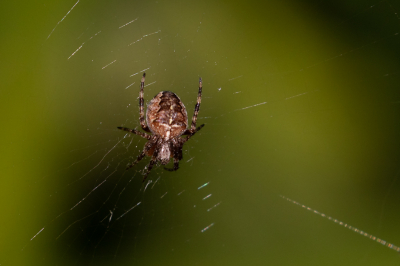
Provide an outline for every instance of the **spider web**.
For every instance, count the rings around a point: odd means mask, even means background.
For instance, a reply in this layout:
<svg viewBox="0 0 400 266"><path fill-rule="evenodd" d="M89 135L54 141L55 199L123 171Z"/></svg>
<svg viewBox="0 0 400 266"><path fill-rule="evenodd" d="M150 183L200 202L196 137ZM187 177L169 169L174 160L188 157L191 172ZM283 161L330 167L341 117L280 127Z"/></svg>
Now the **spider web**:
<svg viewBox="0 0 400 266"><path fill-rule="evenodd" d="M374 265L378 264L398 265L399 255L387 246L375 243L322 218L327 214L395 245L400 246L399 220L399 118L400 110L398 49L399 37L399 5L393 1L278 3L216 3L104 1L79 1L59 3L46 2L42 7L26 5L16 20L27 29L14 24L8 28L4 51L11 51L3 60L9 65L4 86L10 89L3 106L13 114L4 116L4 147L3 224L0 263L6 265L176 265L197 264L258 265L267 263L285 265ZM191 118L196 101L199 75L203 78L203 96L197 123L207 125L184 145L184 157L177 172L167 172L160 166L153 169L146 182L142 184L142 172L150 158L145 159L130 170L124 170L144 148L145 139L119 131L117 125L140 129L138 99L141 74L146 71L145 103L162 90L172 90L182 99ZM305 204L318 215L313 215L281 198ZM33 14L34 27L25 14Z"/></svg>

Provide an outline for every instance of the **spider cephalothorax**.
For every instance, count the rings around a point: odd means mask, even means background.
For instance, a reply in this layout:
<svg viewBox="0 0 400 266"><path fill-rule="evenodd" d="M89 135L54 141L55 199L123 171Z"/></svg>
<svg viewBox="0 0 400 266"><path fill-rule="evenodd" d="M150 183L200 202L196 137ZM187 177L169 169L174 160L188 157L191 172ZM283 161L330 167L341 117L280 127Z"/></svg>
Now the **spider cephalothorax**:
<svg viewBox="0 0 400 266"><path fill-rule="evenodd" d="M191 126L188 130L188 118L186 108L180 99L175 93L168 91L163 91L157 94L149 103L146 114L146 123L144 116L144 89L145 73L143 73L139 97L140 119L141 126L143 130L152 134L144 133L136 130L122 127L117 128L123 130L136 134L149 140L145 145L144 149L134 162L126 168L129 169L141 160L146 155L151 157L151 161L148 165L144 175L143 181L144 181L155 163L159 162L165 166L173 157L174 165L172 169L164 168L170 171L176 171L179 167L179 162L182 158L182 150L183 144L187 141L198 131L204 126L204 124L196 128L196 121L201 101L202 85L202 78L199 79L199 88L197 100L192 121ZM184 137L180 136L187 135Z"/></svg>

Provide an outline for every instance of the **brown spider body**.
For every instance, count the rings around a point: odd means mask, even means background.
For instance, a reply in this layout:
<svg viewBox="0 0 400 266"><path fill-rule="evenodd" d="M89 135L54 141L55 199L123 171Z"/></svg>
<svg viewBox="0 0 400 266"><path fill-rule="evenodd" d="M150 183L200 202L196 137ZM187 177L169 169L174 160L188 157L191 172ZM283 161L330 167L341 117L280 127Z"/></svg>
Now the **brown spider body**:
<svg viewBox="0 0 400 266"><path fill-rule="evenodd" d="M204 124L196 128L196 123L201 101L202 85L202 81L200 77L199 82L199 88L197 100L191 126L188 130L188 118L186 108L180 99L175 93L168 91L163 91L157 94L149 103L146 114L146 126L144 115L144 90L145 72L141 81L141 88L139 96L140 124L143 130L153 134L151 135L136 130L123 127L118 127L119 129L133 133L149 140L145 145L143 152L137 157L136 161L129 165L126 169L129 169L141 160L146 155L151 156L151 160L144 175L143 182L146 178L154 164L158 162L166 166L172 157L174 161L174 166L172 169L164 168L172 172L179 168L179 162L182 158L182 150L183 144L187 141L198 131L204 126ZM185 137L180 137L183 135L188 135Z"/></svg>
<svg viewBox="0 0 400 266"><path fill-rule="evenodd" d="M149 128L153 135L158 135L167 141L171 138L174 138L182 135L186 131L188 123L187 111L184 105L176 94L168 91L164 91L157 94L150 102L147 107L146 117L146 121Z"/></svg>

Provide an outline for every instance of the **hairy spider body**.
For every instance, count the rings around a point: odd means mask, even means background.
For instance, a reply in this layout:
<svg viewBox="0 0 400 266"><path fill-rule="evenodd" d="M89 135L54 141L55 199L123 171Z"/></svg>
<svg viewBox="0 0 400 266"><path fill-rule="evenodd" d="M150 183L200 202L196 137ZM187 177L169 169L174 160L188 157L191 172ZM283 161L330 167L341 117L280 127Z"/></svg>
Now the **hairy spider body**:
<svg viewBox="0 0 400 266"><path fill-rule="evenodd" d="M186 130L188 121L186 108L179 98L174 92L164 91L159 93L152 99L148 105L146 115L146 121L150 131L154 135L159 136L161 148L158 155L158 161L164 165L168 163L173 155L171 152L180 145L179 140L176 138L181 136ZM182 158L182 151L178 150L179 158ZM149 157L154 154L148 153Z"/></svg>
<svg viewBox="0 0 400 266"><path fill-rule="evenodd" d="M187 112L185 107L178 96L174 93L169 91L164 91L159 93L149 102L146 114L147 118L146 121L148 126L150 130L154 135L158 135L168 141L170 138L174 138L182 135L187 127L188 121Z"/></svg>
<svg viewBox="0 0 400 266"><path fill-rule="evenodd" d="M197 101L190 129L187 129L188 125L188 118L186 108L180 99L175 93L168 91L163 91L158 94L149 102L146 114L146 125L144 117L144 90L145 72L141 81L141 88L139 96L140 124L143 130L153 134L151 135L136 130L123 127L117 127L119 129L133 133L142 137L148 139L143 151L132 164L126 168L129 169L141 160L146 155L151 157L151 161L148 165L144 175L143 181L144 181L155 163L159 162L164 165L168 164L172 157L174 161L174 166L172 169L164 168L173 172L179 168L179 162L182 158L182 150L183 144L187 141L198 131L204 126L204 124L196 128L196 121L201 101L202 85L202 81L200 77L199 82L199 88ZM188 135L185 137L180 137L183 135Z"/></svg>

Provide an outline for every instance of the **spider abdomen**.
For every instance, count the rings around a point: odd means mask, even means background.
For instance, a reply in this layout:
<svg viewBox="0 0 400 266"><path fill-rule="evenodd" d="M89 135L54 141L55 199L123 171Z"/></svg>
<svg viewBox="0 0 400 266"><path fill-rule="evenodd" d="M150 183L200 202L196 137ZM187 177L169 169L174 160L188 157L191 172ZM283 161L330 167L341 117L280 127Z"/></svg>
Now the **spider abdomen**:
<svg viewBox="0 0 400 266"><path fill-rule="evenodd" d="M188 122L187 113L186 109L184 105L180 99L175 93L168 91L163 91L159 93L149 102L146 114L147 125L152 133L161 137L166 140L177 137L183 134L187 128Z"/></svg>

